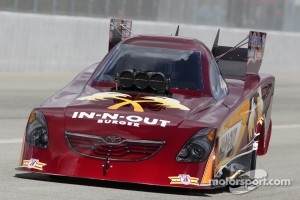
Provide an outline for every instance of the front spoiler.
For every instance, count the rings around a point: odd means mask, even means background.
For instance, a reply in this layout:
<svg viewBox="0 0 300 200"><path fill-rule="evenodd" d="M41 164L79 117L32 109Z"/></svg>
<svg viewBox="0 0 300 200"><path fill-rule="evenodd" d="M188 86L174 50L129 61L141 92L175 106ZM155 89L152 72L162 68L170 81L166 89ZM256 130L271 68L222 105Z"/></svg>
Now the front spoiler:
<svg viewBox="0 0 300 200"><path fill-rule="evenodd" d="M50 178L57 177L58 181L60 176L62 178L67 178L63 180L65 180L68 178L73 179L71 178L79 179L78 181L80 181L80 179L83 179L94 181L105 181L110 182L121 183L126 184L126 183L142 185L153 186L163 187L176 188L196 189L205 190L210 190L219 188L223 188L220 186L214 186L207 184L198 184L200 185L196 187L184 185L170 185L172 184L166 185L152 183L134 182L130 181L132 182L114 180L104 179L99 179L76 176L66 176L59 174L52 173L48 173L37 171L36 171L25 169L22 167L20 166L14 169L20 172L26 172L34 174L45 175L50 176L52 177Z"/></svg>

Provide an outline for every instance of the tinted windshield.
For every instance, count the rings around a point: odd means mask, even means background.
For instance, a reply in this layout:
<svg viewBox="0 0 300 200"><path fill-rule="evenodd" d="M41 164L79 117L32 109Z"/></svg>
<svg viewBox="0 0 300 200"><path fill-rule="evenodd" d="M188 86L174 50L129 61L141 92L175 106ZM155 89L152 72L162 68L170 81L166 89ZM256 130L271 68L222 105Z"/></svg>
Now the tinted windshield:
<svg viewBox="0 0 300 200"><path fill-rule="evenodd" d="M164 74L166 78L170 80L170 87L173 88L195 90L203 90L203 84L200 52L185 50L169 49L165 48L149 47L122 44L118 48L97 75L94 81L107 82L114 82L116 73L120 74L124 70L132 69L145 72L160 72Z"/></svg>

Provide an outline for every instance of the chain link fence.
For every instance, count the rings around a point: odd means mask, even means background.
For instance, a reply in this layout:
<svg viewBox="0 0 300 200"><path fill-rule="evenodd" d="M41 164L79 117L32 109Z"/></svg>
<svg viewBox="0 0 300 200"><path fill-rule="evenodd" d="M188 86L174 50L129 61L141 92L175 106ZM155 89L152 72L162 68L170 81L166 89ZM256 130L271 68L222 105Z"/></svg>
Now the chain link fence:
<svg viewBox="0 0 300 200"><path fill-rule="evenodd" d="M99 17L103 18L112 17L142 20L161 21L181 23L218 26L263 29L291 31L300 31L300 0L209 0L0 0L0 10L4 11L23 12L60 15Z"/></svg>

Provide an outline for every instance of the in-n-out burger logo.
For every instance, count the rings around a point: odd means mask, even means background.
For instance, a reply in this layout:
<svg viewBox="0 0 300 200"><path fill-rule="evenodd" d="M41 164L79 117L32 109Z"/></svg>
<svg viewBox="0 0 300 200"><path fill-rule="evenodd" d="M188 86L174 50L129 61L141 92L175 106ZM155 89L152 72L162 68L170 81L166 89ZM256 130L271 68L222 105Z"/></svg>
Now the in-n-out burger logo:
<svg viewBox="0 0 300 200"><path fill-rule="evenodd" d="M124 125L136 127L139 127L140 123L143 123L149 125L158 125L162 127L166 127L170 122L171 121L154 118L144 117L134 115L130 115L126 116L118 114L105 113L87 112L74 112L72 116L72 118L76 118L83 119L83 118L90 119L98 119L97 123L102 124L109 124Z"/></svg>
<svg viewBox="0 0 300 200"><path fill-rule="evenodd" d="M115 104L108 107L108 109L115 110L116 110L124 106L126 106L130 105L134 108L134 112L144 112L144 109L141 104L146 103L150 104L157 105L164 108L170 108L182 110L190 110L189 108L181 104L178 100L166 97L156 96L146 96L142 97L139 99L131 100L132 96L130 95L117 92L103 92L101 93L97 93L90 96L81 97L76 100L100 101L104 100L113 99L120 101L121 102L115 103Z"/></svg>

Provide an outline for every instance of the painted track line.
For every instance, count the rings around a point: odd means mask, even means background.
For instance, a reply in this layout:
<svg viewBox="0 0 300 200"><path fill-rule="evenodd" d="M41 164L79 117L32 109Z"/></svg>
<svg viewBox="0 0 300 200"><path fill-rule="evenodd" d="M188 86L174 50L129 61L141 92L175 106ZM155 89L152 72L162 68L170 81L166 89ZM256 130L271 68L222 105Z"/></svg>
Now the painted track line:
<svg viewBox="0 0 300 200"><path fill-rule="evenodd" d="M273 125L273 127L271 128L276 129L293 129L300 128L300 124L292 124L288 125Z"/></svg>
<svg viewBox="0 0 300 200"><path fill-rule="evenodd" d="M14 139L0 139L0 144L6 144L21 143L22 141L22 139L21 138L18 138Z"/></svg>

